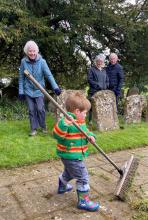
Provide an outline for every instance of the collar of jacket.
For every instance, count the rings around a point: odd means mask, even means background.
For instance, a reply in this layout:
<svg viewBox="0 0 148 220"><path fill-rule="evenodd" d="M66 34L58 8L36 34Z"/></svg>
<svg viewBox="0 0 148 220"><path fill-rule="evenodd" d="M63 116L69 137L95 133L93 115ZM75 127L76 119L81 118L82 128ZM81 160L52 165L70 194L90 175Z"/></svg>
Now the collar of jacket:
<svg viewBox="0 0 148 220"><path fill-rule="evenodd" d="M75 114L70 112L66 112L69 113L67 114L73 117L76 121L77 123L81 123L80 124L85 122L84 118L83 120L81 119L77 120L79 119L77 119Z"/></svg>
<svg viewBox="0 0 148 220"><path fill-rule="evenodd" d="M98 68L97 66L93 66L98 70L100 71L104 70L104 66Z"/></svg>
<svg viewBox="0 0 148 220"><path fill-rule="evenodd" d="M109 63L110 68L111 67L115 67L118 63L113 64Z"/></svg>

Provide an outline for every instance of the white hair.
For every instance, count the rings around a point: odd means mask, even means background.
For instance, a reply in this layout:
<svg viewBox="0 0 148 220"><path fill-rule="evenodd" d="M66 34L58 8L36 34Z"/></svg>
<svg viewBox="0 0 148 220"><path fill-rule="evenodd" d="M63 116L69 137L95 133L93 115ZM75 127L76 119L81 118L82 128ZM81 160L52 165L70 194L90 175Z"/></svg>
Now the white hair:
<svg viewBox="0 0 148 220"><path fill-rule="evenodd" d="M36 53L36 55L39 51L38 45L33 41L31 39L29 42L28 40L24 47L24 52L27 56L28 53L28 50L31 48L35 49Z"/></svg>
<svg viewBox="0 0 148 220"><path fill-rule="evenodd" d="M105 59L105 55L104 54L100 54L96 56L94 60L95 65L96 63L96 61L99 60L103 61L104 63Z"/></svg>

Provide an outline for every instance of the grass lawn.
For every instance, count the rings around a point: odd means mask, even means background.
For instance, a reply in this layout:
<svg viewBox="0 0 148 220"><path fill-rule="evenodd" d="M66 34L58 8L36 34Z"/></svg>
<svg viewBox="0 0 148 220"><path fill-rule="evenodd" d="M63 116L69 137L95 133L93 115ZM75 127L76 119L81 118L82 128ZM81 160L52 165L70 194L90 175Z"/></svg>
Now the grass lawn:
<svg viewBox="0 0 148 220"><path fill-rule="evenodd" d="M41 162L57 158L56 153L56 140L54 140L51 133L53 126L55 122L52 118L48 116L47 119L47 124L49 131L49 135L46 135L39 132L37 136L33 137L28 137L29 129L29 124L28 120L18 121L1 121L0 124L0 168L9 167L14 167L19 166ZM101 133L97 131L93 131L96 135L97 139L97 144L106 152L126 149L139 147L148 145L148 123L140 123L142 124L124 125L124 129L110 132ZM93 145L89 145L89 151L92 153L97 152Z"/></svg>

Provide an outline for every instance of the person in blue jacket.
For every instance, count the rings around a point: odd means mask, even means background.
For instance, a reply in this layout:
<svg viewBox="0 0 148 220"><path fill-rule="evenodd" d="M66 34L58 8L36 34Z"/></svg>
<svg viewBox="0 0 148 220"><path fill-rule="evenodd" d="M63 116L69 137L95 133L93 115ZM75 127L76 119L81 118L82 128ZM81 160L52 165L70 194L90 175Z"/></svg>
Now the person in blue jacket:
<svg viewBox="0 0 148 220"><path fill-rule="evenodd" d="M44 96L40 90L24 75L24 70L28 70L31 75L39 82L42 87L45 87L45 78L48 78L47 79L51 85L52 88L56 95L60 95L61 91L54 78L46 62L39 53L39 49L37 44L34 41L30 40L25 44L24 49L25 56L21 61L21 63L19 73L19 99L21 100L26 99L27 105L28 105L30 124L31 130L30 135L33 136L37 134L37 128L39 127L42 129L43 133L47 133L47 130L45 120L45 111L44 100Z"/></svg>
<svg viewBox="0 0 148 220"><path fill-rule="evenodd" d="M109 57L109 63L106 69L107 74L109 79L109 90L112 90L114 93L116 97L116 98L117 110L118 108L118 97L120 96L124 78L124 74L122 66L118 63L118 58L117 54L113 53L111 53Z"/></svg>

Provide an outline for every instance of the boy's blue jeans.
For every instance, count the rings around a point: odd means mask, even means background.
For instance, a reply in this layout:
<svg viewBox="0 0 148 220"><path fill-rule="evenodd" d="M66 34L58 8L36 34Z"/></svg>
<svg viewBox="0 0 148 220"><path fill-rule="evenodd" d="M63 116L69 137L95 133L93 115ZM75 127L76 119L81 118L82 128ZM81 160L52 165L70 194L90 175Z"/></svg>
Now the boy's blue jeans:
<svg viewBox="0 0 148 220"><path fill-rule="evenodd" d="M61 158L62 161L64 165L64 170L62 174L60 176L61 181L66 185L70 180L75 179L76 179L76 186L77 190L82 191L88 191L90 189L89 185L89 181L88 172L86 167L83 161L81 160L73 160L65 159Z"/></svg>

